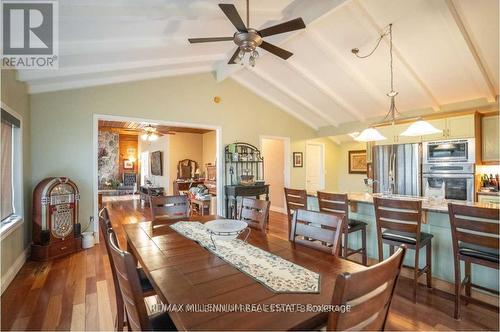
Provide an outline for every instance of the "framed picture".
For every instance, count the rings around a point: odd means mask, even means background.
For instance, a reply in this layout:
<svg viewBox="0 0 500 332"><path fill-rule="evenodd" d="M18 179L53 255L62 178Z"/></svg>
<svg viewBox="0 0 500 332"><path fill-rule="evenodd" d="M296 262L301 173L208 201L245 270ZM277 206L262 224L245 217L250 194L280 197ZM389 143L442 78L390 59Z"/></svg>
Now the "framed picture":
<svg viewBox="0 0 500 332"><path fill-rule="evenodd" d="M126 169L133 169L134 167L134 163L132 161L128 160L124 160L123 163L123 168Z"/></svg>
<svg viewBox="0 0 500 332"><path fill-rule="evenodd" d="M156 151L151 153L151 173L152 175L161 176L163 175L162 158L162 152L160 151Z"/></svg>
<svg viewBox="0 0 500 332"><path fill-rule="evenodd" d="M366 174L367 172L367 159L366 150L353 150L348 152L348 169L350 174Z"/></svg>
<svg viewBox="0 0 500 332"><path fill-rule="evenodd" d="M301 152L293 152L293 167L303 167L303 153Z"/></svg>

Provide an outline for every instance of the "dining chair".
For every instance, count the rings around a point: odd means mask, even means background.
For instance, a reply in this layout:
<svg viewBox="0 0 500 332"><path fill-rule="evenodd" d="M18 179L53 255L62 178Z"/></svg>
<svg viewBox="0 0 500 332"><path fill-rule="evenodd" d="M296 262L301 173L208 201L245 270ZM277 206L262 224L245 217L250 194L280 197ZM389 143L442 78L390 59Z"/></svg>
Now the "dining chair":
<svg viewBox="0 0 500 332"><path fill-rule="evenodd" d="M415 250L415 259L413 268L414 272L413 289L413 301L416 302L416 295L418 283L418 279L422 274L426 273L426 281L428 289L432 287L432 271L431 267L432 261L432 234L421 232L422 210L422 201L418 200L384 199L386 198L373 197L374 203L376 219L379 261L383 261L383 243L388 244L391 256L394 251L394 247L404 244L410 249ZM426 247L426 261L425 265L421 270L419 267L419 261L420 249Z"/></svg>
<svg viewBox="0 0 500 332"><path fill-rule="evenodd" d="M163 222L176 221L182 219L186 219L190 217L190 205L188 197L185 195L179 195L177 196L156 196L150 197L150 208L152 219L152 223L153 227Z"/></svg>
<svg viewBox="0 0 500 332"><path fill-rule="evenodd" d="M459 319L461 309L460 304L461 296L467 302L478 304L486 304L476 299L471 297L471 288L475 288L499 295L498 291L494 290L472 283L471 265L476 264L499 270L500 261L499 254L499 233L500 229L499 225L500 213L498 208L493 208L475 207L449 203L448 209L451 228L455 273L455 308L454 315L455 319ZM460 261L464 261L464 279L461 281L461 272ZM465 296L460 294L465 287ZM499 307L494 307L498 313Z"/></svg>
<svg viewBox="0 0 500 332"><path fill-rule="evenodd" d="M127 314L129 329L135 331L151 330L156 331L175 330L175 326L167 312L158 313L148 316L146 307L141 289L141 284L136 269L135 261L130 253L126 251L122 251L118 246L115 233L108 229L107 237L108 237L111 254L116 271L119 287Z"/></svg>
<svg viewBox="0 0 500 332"><path fill-rule="evenodd" d="M307 194L306 190L293 189L289 188L284 188L287 214L289 226L290 226L292 219L294 210L301 209L307 210Z"/></svg>
<svg viewBox="0 0 500 332"><path fill-rule="evenodd" d="M270 201L260 200L252 198L243 197L240 211L239 216L240 220L245 221L249 226L251 228L262 231L264 234L267 229L269 213L270 205Z"/></svg>
<svg viewBox="0 0 500 332"><path fill-rule="evenodd" d="M377 331L384 330L390 306L406 252L406 245L401 245L394 254L384 261L358 272L352 273L345 272L337 276L331 304L336 307L342 308L349 305L351 309L344 312L336 310L331 312L328 319L327 330L362 330Z"/></svg>
<svg viewBox="0 0 500 332"><path fill-rule="evenodd" d="M321 212L298 209L293 215L289 239L294 245L298 244L329 253L339 257L340 243L340 238L342 233L343 225L345 221L345 216L341 217L333 214L321 213Z"/></svg>
<svg viewBox="0 0 500 332"><path fill-rule="evenodd" d="M347 194L342 194L330 193L318 191L317 194L320 212L345 215L347 223L344 223L342 246L342 257L347 258L353 254L360 253L362 257L362 264L366 266L367 264L366 239L366 232L367 224L361 221L349 218L349 203ZM348 245L349 234L360 231L361 233L361 248L357 249L351 249Z"/></svg>
<svg viewBox="0 0 500 332"><path fill-rule="evenodd" d="M107 208L102 208L99 213L99 224L102 237L104 241L110 264L115 292L117 310L117 314L115 322L115 328L118 330L122 330L127 320L125 320L123 299L119 287L117 274L111 253L108 232L114 233ZM136 272L140 281L142 296L145 297L151 296L156 294L153 287L142 269L136 267Z"/></svg>

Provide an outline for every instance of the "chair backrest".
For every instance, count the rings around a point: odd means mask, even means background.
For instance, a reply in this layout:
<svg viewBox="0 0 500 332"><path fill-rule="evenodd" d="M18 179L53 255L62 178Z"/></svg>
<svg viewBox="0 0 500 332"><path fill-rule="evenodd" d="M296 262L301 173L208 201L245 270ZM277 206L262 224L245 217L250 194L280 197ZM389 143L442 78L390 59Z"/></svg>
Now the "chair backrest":
<svg viewBox="0 0 500 332"><path fill-rule="evenodd" d="M288 218L289 222L292 220L292 212L298 209L302 209L307 210L307 194L306 190L301 190L288 188L284 188L286 204Z"/></svg>
<svg viewBox="0 0 500 332"><path fill-rule="evenodd" d="M377 234L380 242L381 240L382 229L392 230L415 234L417 243L418 246L420 239L420 229L422 218L422 201L418 200L384 199L386 198L373 197L374 203L377 227Z"/></svg>
<svg viewBox="0 0 500 332"><path fill-rule="evenodd" d="M135 331L146 330L150 330L149 318L143 298L142 291L135 261L129 252L120 250L118 246L115 234L112 230L108 230L107 236L109 240L111 254L116 271L119 286L124 302L125 307L127 314L128 323L131 329Z"/></svg>
<svg viewBox="0 0 500 332"><path fill-rule="evenodd" d="M137 181L137 177L136 173L128 172L127 173L123 173L123 184L126 186L133 186Z"/></svg>
<svg viewBox="0 0 500 332"><path fill-rule="evenodd" d="M265 232L267 227L270 205L269 201L255 199L253 198L243 197L239 216L241 220L245 221L250 227Z"/></svg>
<svg viewBox="0 0 500 332"><path fill-rule="evenodd" d="M187 196L183 195L176 196L150 196L150 208L153 222L162 220L166 221L171 220L177 220L185 218L189 218L190 214L190 205Z"/></svg>
<svg viewBox="0 0 500 332"><path fill-rule="evenodd" d="M333 213L340 213L345 214L348 219L349 204L348 206L348 198L347 194L342 194L330 193L318 191L317 196L319 207L320 212Z"/></svg>
<svg viewBox="0 0 500 332"><path fill-rule="evenodd" d="M454 254L457 255L458 251L459 242L467 244L479 245L497 250L499 249L499 236L500 226L499 228L500 209L496 208L491 208L475 207L449 203L448 209L452 235Z"/></svg>
<svg viewBox="0 0 500 332"><path fill-rule="evenodd" d="M333 311L329 316L327 330L367 330L378 331L384 329L387 316L403 261L406 252L406 248L403 244L393 255L384 261L359 272L350 274L346 272L337 276L332 299L332 305L340 307L350 305L350 310L343 312Z"/></svg>
<svg viewBox="0 0 500 332"><path fill-rule="evenodd" d="M320 213L320 212L297 209L293 216L290 232L290 240L295 244L299 244L330 253L338 257L340 246L340 238L345 220L345 216L340 216L328 213Z"/></svg>
<svg viewBox="0 0 500 332"><path fill-rule="evenodd" d="M113 232L112 226L107 208L102 208L99 213L99 224L102 237L104 241L110 264L112 275L115 292L117 311L117 315L121 320L123 315L119 315L118 313L123 312L124 305L123 300L120 289L116 270L115 266L113 262L113 257L111 251L109 239L108 232ZM124 321L117 321L117 328L123 328Z"/></svg>
<svg viewBox="0 0 500 332"><path fill-rule="evenodd" d="M177 173L177 179L187 179L194 178L196 169L198 168L197 162L193 160L189 159L185 159L178 162Z"/></svg>

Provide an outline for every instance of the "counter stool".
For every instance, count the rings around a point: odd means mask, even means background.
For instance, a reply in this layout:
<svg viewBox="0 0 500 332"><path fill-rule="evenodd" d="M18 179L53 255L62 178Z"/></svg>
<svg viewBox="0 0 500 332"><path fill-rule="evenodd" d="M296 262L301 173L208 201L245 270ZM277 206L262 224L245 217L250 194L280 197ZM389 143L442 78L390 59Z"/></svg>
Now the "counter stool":
<svg viewBox="0 0 500 332"><path fill-rule="evenodd" d="M394 247L404 244L408 249L415 250L415 255L414 274L413 301L416 302L416 295L418 283L418 278L425 273L426 277L427 287L431 289L432 269L431 271L432 257L432 234L421 232L422 208L422 201L418 200L383 199L384 198L373 197L376 218L377 230L379 261L383 261L383 243L388 244L391 256L394 252ZM426 264L421 270L419 267L419 259L420 249L426 247Z"/></svg>
<svg viewBox="0 0 500 332"><path fill-rule="evenodd" d="M455 319L460 319L460 301L462 296L466 302L491 306L498 312L499 308L495 306L487 304L471 297L471 289L472 287L490 292L499 295L498 291L486 288L472 283L471 268L471 264L477 264L499 270L499 239L498 235L500 230L499 223L500 213L498 208L484 208L448 203L448 210L450 221L452 237L455 272L455 308L454 315ZM465 275L462 282L461 278L460 261L464 261L465 269ZM465 287L465 296L460 294Z"/></svg>
<svg viewBox="0 0 500 332"><path fill-rule="evenodd" d="M317 194L320 212L339 214L344 215L348 222L344 223L343 236L343 244L342 257L347 259L351 255L358 253L362 254L362 264L366 266L367 264L366 239L366 230L367 224L361 221L349 218L349 207L347 194L339 194L322 192L318 191ZM362 241L360 249L352 249L348 247L348 235L361 230Z"/></svg>

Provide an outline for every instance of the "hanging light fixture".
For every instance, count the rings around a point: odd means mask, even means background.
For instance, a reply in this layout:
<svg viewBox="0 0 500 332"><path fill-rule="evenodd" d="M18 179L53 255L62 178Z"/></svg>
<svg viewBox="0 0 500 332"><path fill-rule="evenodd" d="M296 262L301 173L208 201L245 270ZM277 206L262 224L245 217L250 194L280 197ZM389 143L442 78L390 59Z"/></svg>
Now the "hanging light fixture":
<svg viewBox="0 0 500 332"><path fill-rule="evenodd" d="M394 78L393 55L392 26L392 22L386 31L380 36L371 52L366 55L359 55L359 49L355 48L350 51L358 58L369 58L376 50L384 37L389 36L390 71L390 90L387 95L390 99L390 107L388 112L381 122L384 122L390 120L392 126L395 125L396 116L400 115L395 104L395 97L399 94L394 89ZM442 132L429 123L423 120L419 120L412 124L400 135L405 136L421 136ZM373 126L372 126L363 130L359 135L354 138L357 141L368 142L385 140L386 138Z"/></svg>
<svg viewBox="0 0 500 332"><path fill-rule="evenodd" d="M143 128L143 134L141 135L141 139L145 141L154 141L158 139L158 134L156 133L157 129L150 125L148 125Z"/></svg>

